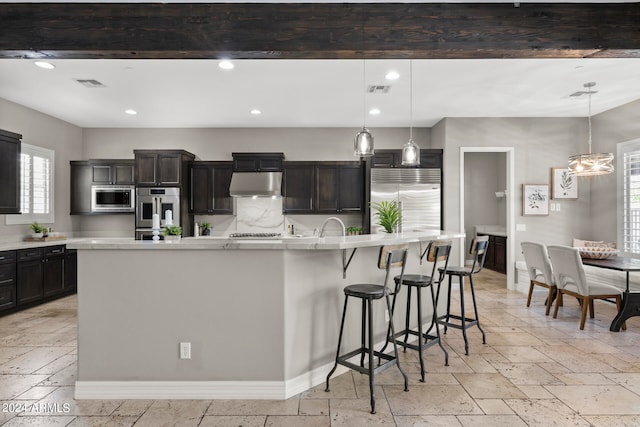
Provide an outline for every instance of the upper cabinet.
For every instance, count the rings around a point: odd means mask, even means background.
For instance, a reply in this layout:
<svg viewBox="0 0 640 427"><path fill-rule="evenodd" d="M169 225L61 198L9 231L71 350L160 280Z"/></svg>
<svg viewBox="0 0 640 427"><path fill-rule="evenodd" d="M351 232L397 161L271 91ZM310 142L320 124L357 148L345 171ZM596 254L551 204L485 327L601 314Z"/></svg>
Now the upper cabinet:
<svg viewBox="0 0 640 427"><path fill-rule="evenodd" d="M399 167L420 168L442 168L442 149L420 149L420 165L416 166L401 166L402 156L402 149L377 149L374 154L372 167L389 168Z"/></svg>
<svg viewBox="0 0 640 427"><path fill-rule="evenodd" d="M92 183L95 184L133 185L135 177L135 160L101 160L97 161L91 161L92 177Z"/></svg>
<svg viewBox="0 0 640 427"><path fill-rule="evenodd" d="M315 189L315 171L317 162L284 162L283 171L283 212L291 214L307 214L314 213L315 203L314 199Z"/></svg>
<svg viewBox="0 0 640 427"><path fill-rule="evenodd" d="M190 201L189 208L191 213L198 214L233 214L233 201L229 193L229 188L231 179L233 162L229 161L200 161L191 163L190 168Z"/></svg>
<svg viewBox="0 0 640 427"><path fill-rule="evenodd" d="M321 213L362 213L364 205L364 170L363 165L359 162L321 162L316 166L315 189L316 212Z"/></svg>
<svg viewBox="0 0 640 427"><path fill-rule="evenodd" d="M74 215L79 214L79 215L92 213L91 204L91 189L92 185L134 185L135 160L131 159L101 159L99 160L75 161L70 161L70 214Z"/></svg>
<svg viewBox="0 0 640 427"><path fill-rule="evenodd" d="M188 178L188 162L193 161L195 157L193 154L183 150L134 150L135 160L135 184L139 186L180 186L187 183Z"/></svg>
<svg viewBox="0 0 640 427"><path fill-rule="evenodd" d="M233 172L277 172L283 170L284 153L232 153L233 161Z"/></svg>
<svg viewBox="0 0 640 427"><path fill-rule="evenodd" d="M289 214L318 214L341 213L362 213L364 205L364 168L362 162L333 162L329 161L321 162L301 162L284 162L283 185L283 212Z"/></svg>
<svg viewBox="0 0 640 427"><path fill-rule="evenodd" d="M20 214L20 175L21 135L0 129L0 214Z"/></svg>

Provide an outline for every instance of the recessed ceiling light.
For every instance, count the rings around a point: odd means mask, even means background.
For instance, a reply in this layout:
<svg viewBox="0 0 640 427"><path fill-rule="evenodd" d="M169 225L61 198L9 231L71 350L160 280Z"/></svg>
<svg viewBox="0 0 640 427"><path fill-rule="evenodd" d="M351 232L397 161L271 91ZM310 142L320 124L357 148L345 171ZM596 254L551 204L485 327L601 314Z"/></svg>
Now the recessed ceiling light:
<svg viewBox="0 0 640 427"><path fill-rule="evenodd" d="M126 111L125 109L125 114L132 115L137 115L137 111L133 109L127 109Z"/></svg>
<svg viewBox="0 0 640 427"><path fill-rule="evenodd" d="M400 76L400 75L397 71L391 70L393 71L389 71L385 76L386 79L389 80L397 80Z"/></svg>
<svg viewBox="0 0 640 427"><path fill-rule="evenodd" d="M252 115L258 115L262 114L261 110L257 109L252 109L251 112Z"/></svg>
<svg viewBox="0 0 640 427"><path fill-rule="evenodd" d="M220 61L218 65L221 69L230 70L234 68L234 64L231 61L227 60L222 60L224 61Z"/></svg>
<svg viewBox="0 0 640 427"><path fill-rule="evenodd" d="M45 69L54 69L55 67L56 66L48 62L42 61L37 61L33 63L39 67Z"/></svg>
<svg viewBox="0 0 640 427"><path fill-rule="evenodd" d="M372 108L371 110L370 108L369 114L372 115L379 115L381 112L381 110L377 108Z"/></svg>

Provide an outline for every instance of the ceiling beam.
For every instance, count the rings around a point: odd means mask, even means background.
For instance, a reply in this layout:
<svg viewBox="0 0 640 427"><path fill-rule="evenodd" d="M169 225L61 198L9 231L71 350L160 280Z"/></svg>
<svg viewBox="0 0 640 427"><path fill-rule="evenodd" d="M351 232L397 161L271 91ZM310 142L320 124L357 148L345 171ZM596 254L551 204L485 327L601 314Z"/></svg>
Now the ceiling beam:
<svg viewBox="0 0 640 427"><path fill-rule="evenodd" d="M640 58L640 3L549 3L500 3L486 4L434 3L410 4L402 3L348 4L331 3L303 4L244 4L222 3L213 4L87 3L0 3L0 58L107 58L136 59L155 58L178 59L223 58L256 59L315 59L408 58L418 59L441 58L563 58L596 57Z"/></svg>

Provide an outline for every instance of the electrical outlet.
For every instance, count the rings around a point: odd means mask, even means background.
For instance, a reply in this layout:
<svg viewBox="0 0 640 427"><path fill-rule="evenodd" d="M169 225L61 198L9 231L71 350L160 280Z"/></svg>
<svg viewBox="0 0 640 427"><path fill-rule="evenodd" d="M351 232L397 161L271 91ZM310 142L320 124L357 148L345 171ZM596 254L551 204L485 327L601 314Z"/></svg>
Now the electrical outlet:
<svg viewBox="0 0 640 427"><path fill-rule="evenodd" d="M385 309L385 322L389 322L390 318L389 317L389 313L388 309Z"/></svg>
<svg viewBox="0 0 640 427"><path fill-rule="evenodd" d="M180 353L180 359L191 359L191 343L189 342L181 342L180 345L179 349Z"/></svg>

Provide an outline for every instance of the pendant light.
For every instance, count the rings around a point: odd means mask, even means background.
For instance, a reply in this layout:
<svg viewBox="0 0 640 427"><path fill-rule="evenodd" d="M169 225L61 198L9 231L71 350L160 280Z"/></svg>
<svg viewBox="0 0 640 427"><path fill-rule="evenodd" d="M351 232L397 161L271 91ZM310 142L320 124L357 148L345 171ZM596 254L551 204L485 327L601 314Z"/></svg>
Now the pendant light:
<svg viewBox="0 0 640 427"><path fill-rule="evenodd" d="M589 99L588 104L588 142L589 152L586 154L580 154L569 157L569 168L570 172L578 176L594 176L612 173L614 170L613 161L614 157L612 153L592 153L592 136L591 113L591 98L592 94L597 93L592 91L592 87L597 84L594 82L584 83L584 87L587 88L587 94Z"/></svg>
<svg viewBox="0 0 640 427"><path fill-rule="evenodd" d="M413 117L412 84L412 62L410 59L410 74L409 72L410 81L410 136L408 141L403 145L402 152L402 159L401 164L404 166L416 166L420 164L420 151L419 146L415 143L413 139L412 128Z"/></svg>
<svg viewBox="0 0 640 427"><path fill-rule="evenodd" d="M365 80L366 67L365 60L363 60L363 106L362 104L363 112L363 126L356 136L354 142L354 157L370 157L374 155L374 138L366 127L366 78Z"/></svg>

